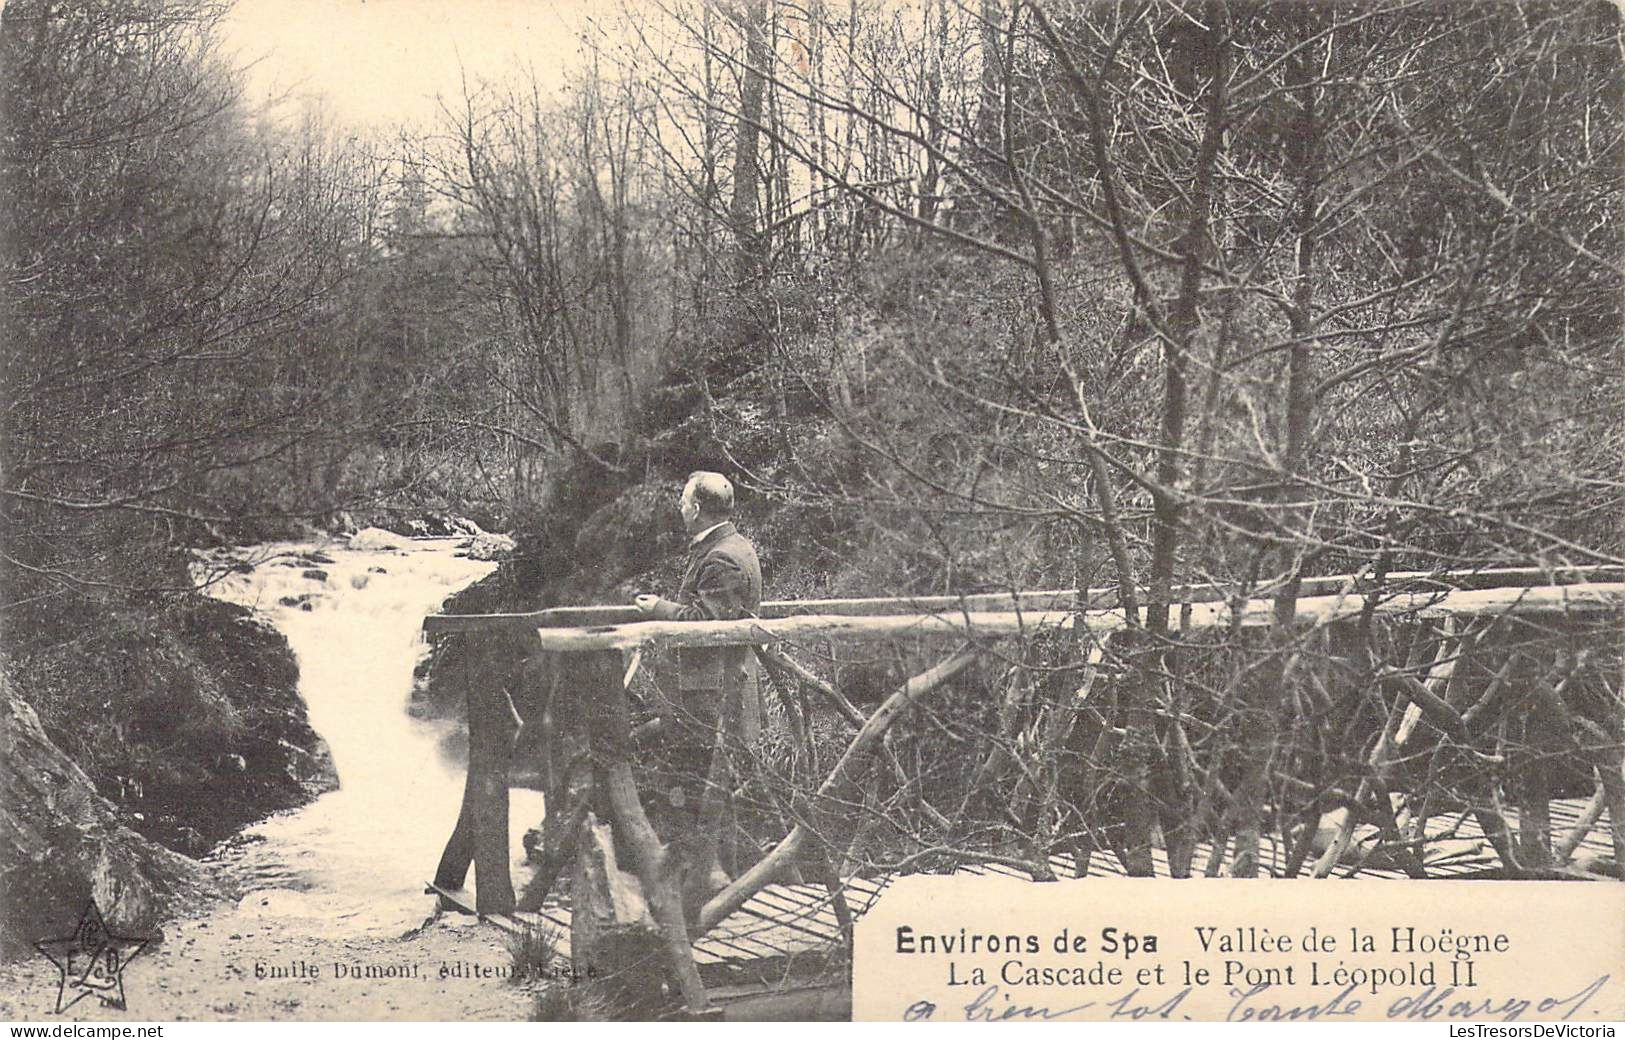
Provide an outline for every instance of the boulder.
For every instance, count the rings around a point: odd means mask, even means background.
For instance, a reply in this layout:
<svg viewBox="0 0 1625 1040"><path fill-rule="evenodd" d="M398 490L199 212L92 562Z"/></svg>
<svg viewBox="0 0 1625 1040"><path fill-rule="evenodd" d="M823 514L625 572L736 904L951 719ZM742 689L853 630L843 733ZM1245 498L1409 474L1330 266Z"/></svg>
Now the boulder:
<svg viewBox="0 0 1625 1040"><path fill-rule="evenodd" d="M314 798L339 788L339 782L337 772L325 741L318 740L313 749L307 750L282 739L276 742L285 754L285 774L302 788L308 798Z"/></svg>
<svg viewBox="0 0 1625 1040"><path fill-rule="evenodd" d="M122 824L114 807L97 793L87 776L49 739L32 708L0 674L4 719L0 721L0 756L7 764L0 772L0 895L1 939L20 948L73 926L88 901L94 898L108 925L124 935L152 935L163 918L182 903L218 894L217 882L202 865L144 838Z"/></svg>
<svg viewBox="0 0 1625 1040"><path fill-rule="evenodd" d="M402 537L391 532L377 527L368 527L349 537L350 548L365 551L404 551L405 542Z"/></svg>
<svg viewBox="0 0 1625 1040"><path fill-rule="evenodd" d="M582 521L575 533L573 559L584 563L599 587L607 587L659 565L664 560L681 559L685 542L671 489L658 482L649 482L629 488Z"/></svg>
<svg viewBox="0 0 1625 1040"><path fill-rule="evenodd" d="M507 535L483 532L470 540L463 554L469 558L486 561L496 560L513 552L516 547L515 539Z"/></svg>
<svg viewBox="0 0 1625 1040"><path fill-rule="evenodd" d="M578 977L592 979L623 1018L642 1021L654 1019L664 1010L659 988L649 986L648 979L660 972L662 937L644 898L638 877L619 867L611 827L589 812L580 833L571 882L573 913L571 924L572 968Z"/></svg>

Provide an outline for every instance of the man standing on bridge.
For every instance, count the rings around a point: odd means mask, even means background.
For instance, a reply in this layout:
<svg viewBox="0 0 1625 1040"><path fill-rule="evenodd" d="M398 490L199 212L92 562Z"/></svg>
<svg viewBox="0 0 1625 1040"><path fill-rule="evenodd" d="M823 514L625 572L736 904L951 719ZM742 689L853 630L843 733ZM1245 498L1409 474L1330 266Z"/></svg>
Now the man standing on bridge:
<svg viewBox="0 0 1625 1040"><path fill-rule="evenodd" d="M678 693L668 700L666 761L675 777L664 794L687 850L684 890L691 911L729 881L719 862L720 827L728 788L726 759L712 754L721 732L749 744L760 734L761 710L750 645L712 648L686 648L678 654ZM675 601L649 594L635 597L637 609L654 618L666 620L729 620L755 616L761 601L762 575L756 551L731 522L735 496L731 483L720 473L702 471L691 474L678 504L690 540L687 566Z"/></svg>

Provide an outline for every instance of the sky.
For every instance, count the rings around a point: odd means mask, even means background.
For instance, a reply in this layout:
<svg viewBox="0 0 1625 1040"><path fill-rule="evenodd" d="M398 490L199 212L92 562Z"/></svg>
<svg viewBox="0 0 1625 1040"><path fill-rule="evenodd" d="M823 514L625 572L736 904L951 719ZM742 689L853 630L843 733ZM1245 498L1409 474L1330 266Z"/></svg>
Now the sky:
<svg viewBox="0 0 1625 1040"><path fill-rule="evenodd" d="M225 48L244 64L253 63L248 82L251 99L261 101L290 94L293 99L323 98L326 111L335 119L360 127L388 128L399 122L424 123L439 111L433 96L460 97L462 69L473 78L499 78L516 65L533 64L544 86L578 63L577 33L610 9L605 0L238 0L223 27Z"/></svg>

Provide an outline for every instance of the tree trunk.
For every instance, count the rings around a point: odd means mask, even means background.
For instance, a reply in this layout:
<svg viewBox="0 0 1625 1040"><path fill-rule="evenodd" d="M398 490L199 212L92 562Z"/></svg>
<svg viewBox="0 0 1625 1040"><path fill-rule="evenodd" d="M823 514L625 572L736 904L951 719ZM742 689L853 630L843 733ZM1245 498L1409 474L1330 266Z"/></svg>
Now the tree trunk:
<svg viewBox="0 0 1625 1040"><path fill-rule="evenodd" d="M710 1003L694 962L673 857L654 831L640 803L630 759L632 746L629 708L622 683L623 663L619 652L579 654L571 664L581 671L580 687L593 705L590 726L592 745L598 767L598 787L609 809L617 842L628 851L645 901L658 927L658 936L664 955L664 967L691 1012L704 1012Z"/></svg>
<svg viewBox="0 0 1625 1040"><path fill-rule="evenodd" d="M1311 411L1310 352L1314 302L1313 264L1317 242L1320 130L1308 43L1318 18L1311 8L1302 9L1295 20L1303 45L1285 62L1286 88L1296 97L1300 118L1292 147L1300 150L1296 190L1289 219L1296 243L1296 267L1288 322L1292 339L1287 358L1287 380L1280 462L1286 478L1277 497L1289 502L1297 491L1290 483L1302 470L1310 433ZM1247 758L1243 783L1237 791L1237 826L1232 876L1256 877L1262 813L1270 764L1283 737L1277 723L1291 683L1298 681L1299 635L1295 626L1302 565L1301 546L1290 543L1282 548L1282 569L1288 576L1275 601L1275 625L1269 636L1270 661L1243 716L1243 753ZM1287 535L1301 518L1297 510L1283 513Z"/></svg>
<svg viewBox="0 0 1625 1040"><path fill-rule="evenodd" d="M736 132L730 217L734 238L736 291L743 293L765 272L766 241L758 225L759 189L759 141L769 55L765 33L767 11L766 0L750 0L741 7L740 29L745 41L745 67L742 71L740 105Z"/></svg>

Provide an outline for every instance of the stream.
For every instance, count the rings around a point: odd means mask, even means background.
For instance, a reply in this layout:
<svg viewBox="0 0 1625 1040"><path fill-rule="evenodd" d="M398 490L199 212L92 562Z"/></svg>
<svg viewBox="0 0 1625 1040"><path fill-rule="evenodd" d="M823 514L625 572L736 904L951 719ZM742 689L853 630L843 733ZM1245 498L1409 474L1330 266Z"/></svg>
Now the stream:
<svg viewBox="0 0 1625 1040"><path fill-rule="evenodd" d="M299 662L299 689L312 727L328 744L341 786L304 807L263 820L214 855L246 891L240 909L253 916L300 919L300 927L320 936L400 935L424 923L436 900L423 893L457 817L465 776L465 762L451 751L463 726L453 721L416 719L407 713L415 667L427 651L420 623L450 595L494 571L496 564L458 557L463 538L397 539L378 549L351 548L343 542L269 544L231 551L225 559L255 563L252 571L228 574L210 589L215 597L252 608L285 636ZM523 856L520 837L542 817L542 794L515 788L511 800L511 850L517 863ZM316 552L333 562L298 562Z"/></svg>

